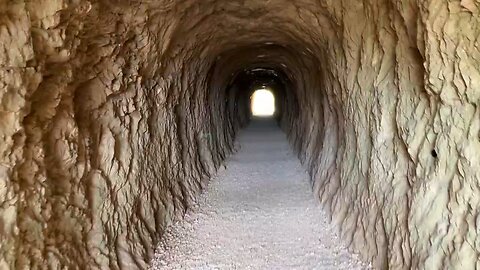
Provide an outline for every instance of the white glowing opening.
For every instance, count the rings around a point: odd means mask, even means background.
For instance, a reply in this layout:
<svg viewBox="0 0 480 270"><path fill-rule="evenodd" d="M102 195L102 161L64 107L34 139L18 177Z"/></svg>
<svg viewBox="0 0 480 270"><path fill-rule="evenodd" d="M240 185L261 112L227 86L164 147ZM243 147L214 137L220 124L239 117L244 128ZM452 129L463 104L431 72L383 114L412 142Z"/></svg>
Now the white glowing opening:
<svg viewBox="0 0 480 270"><path fill-rule="evenodd" d="M260 89L255 91L253 95L251 97L251 107L252 115L255 116L259 116L263 117L268 116L272 116L275 112L275 98L271 91L270 91L266 89Z"/></svg>

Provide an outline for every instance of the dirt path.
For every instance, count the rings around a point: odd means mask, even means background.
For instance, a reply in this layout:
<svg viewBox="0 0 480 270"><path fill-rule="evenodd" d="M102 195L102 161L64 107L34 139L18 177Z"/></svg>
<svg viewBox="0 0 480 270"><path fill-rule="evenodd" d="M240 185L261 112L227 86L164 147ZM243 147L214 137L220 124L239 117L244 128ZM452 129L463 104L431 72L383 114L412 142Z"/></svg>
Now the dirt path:
<svg viewBox="0 0 480 270"><path fill-rule="evenodd" d="M239 151L231 157L227 164L227 170L221 172L211 183L206 192L199 200L198 205L186 216L185 220L172 226L157 251L152 269L368 269L343 247L313 195L308 180L308 176L291 150L284 135L274 123L266 120L256 120L238 138Z"/></svg>

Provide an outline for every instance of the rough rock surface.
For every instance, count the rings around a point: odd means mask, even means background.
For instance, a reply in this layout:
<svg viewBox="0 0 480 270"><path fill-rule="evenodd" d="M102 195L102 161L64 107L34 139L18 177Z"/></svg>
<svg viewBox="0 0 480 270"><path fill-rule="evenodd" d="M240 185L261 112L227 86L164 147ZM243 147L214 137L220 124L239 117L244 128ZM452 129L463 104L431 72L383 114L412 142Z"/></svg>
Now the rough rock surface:
<svg viewBox="0 0 480 270"><path fill-rule="evenodd" d="M366 0L362 1L342 0L203 0L98 0L59 0L19 1L0 0L0 269L64 268L69 269L146 267L167 225L183 214L231 150L236 131L248 121L248 91L234 78L243 70L261 68L275 70L280 76L286 91L277 92L281 107L279 121L311 175L315 192L339 226L344 240L377 268L408 269L480 269L480 108L480 2L476 0Z"/></svg>

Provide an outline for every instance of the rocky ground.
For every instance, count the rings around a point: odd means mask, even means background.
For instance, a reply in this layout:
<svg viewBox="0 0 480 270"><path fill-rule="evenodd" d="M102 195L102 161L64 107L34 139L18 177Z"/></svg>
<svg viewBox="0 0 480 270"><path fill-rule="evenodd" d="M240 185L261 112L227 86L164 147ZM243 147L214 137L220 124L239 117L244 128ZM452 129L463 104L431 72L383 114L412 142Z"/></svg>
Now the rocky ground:
<svg viewBox="0 0 480 270"><path fill-rule="evenodd" d="M290 149L284 134L271 120L256 120L239 137L239 151L227 162L227 169L221 172L211 183L194 208L187 215L184 221L177 223L170 228L158 250L151 269L369 269L364 265L341 244L335 230L313 196L307 175Z"/></svg>

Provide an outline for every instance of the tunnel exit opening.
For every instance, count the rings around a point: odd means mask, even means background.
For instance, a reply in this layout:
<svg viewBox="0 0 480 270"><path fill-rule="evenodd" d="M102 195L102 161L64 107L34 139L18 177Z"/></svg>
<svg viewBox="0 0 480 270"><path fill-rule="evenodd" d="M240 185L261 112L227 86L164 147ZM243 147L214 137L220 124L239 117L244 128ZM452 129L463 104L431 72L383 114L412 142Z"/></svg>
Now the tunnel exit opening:
<svg viewBox="0 0 480 270"><path fill-rule="evenodd" d="M256 117L272 117L275 112L275 98L273 94L270 90L266 88L261 88L263 89L258 89L252 94L250 98L251 102L251 114Z"/></svg>

